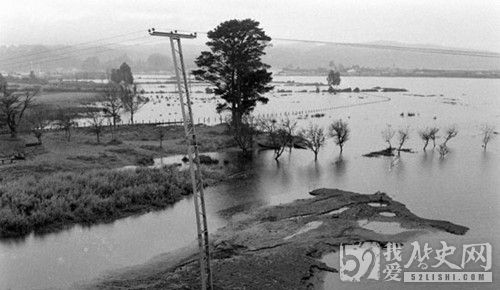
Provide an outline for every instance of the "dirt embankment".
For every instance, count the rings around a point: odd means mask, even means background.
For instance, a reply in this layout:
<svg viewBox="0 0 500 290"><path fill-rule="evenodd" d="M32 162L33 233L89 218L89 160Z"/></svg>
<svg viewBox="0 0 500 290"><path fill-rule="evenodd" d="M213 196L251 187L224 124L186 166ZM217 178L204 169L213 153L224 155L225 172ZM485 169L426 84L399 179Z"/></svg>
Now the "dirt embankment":
<svg viewBox="0 0 500 290"><path fill-rule="evenodd" d="M212 261L214 284L214 289L313 289L319 285L320 273L337 271L319 260L324 254L338 250L340 244L367 241L377 241L383 244L389 242L403 242L417 235L434 231L444 231L459 235L465 234L468 228L445 221L433 220L418 217L409 211L404 204L395 201L385 194L380 192L370 195L361 194L334 189L318 189L310 193L315 197L310 199L298 200L289 204L263 208L247 213L239 213L234 215L231 222L212 236ZM114 289L118 288L135 289L199 289L199 272L195 245L181 251L158 257L146 265L138 266L109 275L83 288L90 289ZM398 224L399 230L382 232L370 228L370 223Z"/></svg>

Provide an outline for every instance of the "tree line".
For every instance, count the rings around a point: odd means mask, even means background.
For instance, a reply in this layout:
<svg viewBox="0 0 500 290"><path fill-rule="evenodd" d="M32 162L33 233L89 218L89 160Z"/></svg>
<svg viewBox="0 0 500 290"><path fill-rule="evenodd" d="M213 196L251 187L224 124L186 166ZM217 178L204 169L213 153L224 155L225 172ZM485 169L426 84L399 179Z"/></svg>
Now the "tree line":
<svg viewBox="0 0 500 290"><path fill-rule="evenodd" d="M300 130L297 129L297 122L287 118L281 120L266 118L251 122L254 128L253 134L257 135L262 134L266 137L265 142L259 145L274 151L274 158L277 162L287 147L291 153L292 148L307 149L311 151L314 155L314 160L317 161L319 152L330 137L339 149L339 155L342 156L345 144L351 137L351 130L349 124L345 121L341 119L334 120L326 129L317 124L312 123ZM457 136L459 132L456 124L442 129L433 126L423 128L417 132L419 137L423 143L423 151L426 151L431 141L434 149L436 146L441 158L443 158L449 153L448 142ZM391 125L387 125L381 132L381 139L388 145L384 150L380 151L372 152L380 155L393 155L394 150L399 156L402 151L411 151L411 149L403 148L411 136L409 127L405 127L395 130ZM479 128L481 139L481 147L486 150L488 143L498 134L493 126L488 124L484 124ZM443 142L436 144L440 138ZM442 132L441 136L438 132Z"/></svg>
<svg viewBox="0 0 500 290"><path fill-rule="evenodd" d="M108 84L103 93L97 96L90 102L76 108L66 108L47 106L35 100L42 90L38 87L21 90L17 89L10 89L5 79L0 74L0 128L5 127L10 134L11 138L17 138L20 129L27 130L33 133L41 145L44 131L50 126L58 128L65 132L66 141L71 141L72 129L77 125L76 120L82 118L86 119L89 123L89 133L94 133L99 144L107 121L111 126L112 139L115 139L116 126L121 120L122 113L127 112L130 116L130 123L134 125L134 114L148 101L137 90L130 67L125 62L117 69L113 69Z"/></svg>

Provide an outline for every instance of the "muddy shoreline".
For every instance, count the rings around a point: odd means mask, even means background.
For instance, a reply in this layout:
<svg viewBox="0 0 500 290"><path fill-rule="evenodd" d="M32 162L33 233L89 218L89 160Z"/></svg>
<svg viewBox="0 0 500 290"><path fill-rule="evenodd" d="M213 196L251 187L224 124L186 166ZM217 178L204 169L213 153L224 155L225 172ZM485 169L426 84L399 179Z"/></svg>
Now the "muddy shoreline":
<svg viewBox="0 0 500 290"><path fill-rule="evenodd" d="M368 195L334 189L318 189L311 192L312 198L298 200L288 204L262 208L241 213L228 211L224 214L233 214L231 222L211 236L214 289L321 289L322 278L326 273L339 271L320 261L323 255L337 251L340 244L367 241L376 241L383 245L389 242L404 242L413 237L428 233L442 231L457 235L464 235L469 228L446 221L421 218L410 212L405 205L394 200L384 193L380 192ZM156 257L148 263L116 271L88 284L80 286L77 289L114 289L118 288L163 289L199 289L197 249L194 244L183 249ZM399 223L402 231L385 233L379 232L364 226L370 223Z"/></svg>

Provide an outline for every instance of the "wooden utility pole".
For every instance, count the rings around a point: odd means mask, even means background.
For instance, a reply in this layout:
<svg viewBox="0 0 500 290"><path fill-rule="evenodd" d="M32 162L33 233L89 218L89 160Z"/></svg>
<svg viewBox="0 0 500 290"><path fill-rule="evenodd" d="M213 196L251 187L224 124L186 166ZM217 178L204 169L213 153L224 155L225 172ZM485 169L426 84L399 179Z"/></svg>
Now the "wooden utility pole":
<svg viewBox="0 0 500 290"><path fill-rule="evenodd" d="M201 278L202 290L213 290L212 276L210 264L210 249L204 195L203 183L200 165L199 151L195 131L194 120L192 111L188 81L183 58L181 43L181 38L192 39L196 38L196 33L192 34L181 34L176 31L172 32L157 32L154 28L147 31L153 36L169 37L171 46L173 63L176 75L179 98L184 124L190 169L191 179L193 190L197 229Z"/></svg>

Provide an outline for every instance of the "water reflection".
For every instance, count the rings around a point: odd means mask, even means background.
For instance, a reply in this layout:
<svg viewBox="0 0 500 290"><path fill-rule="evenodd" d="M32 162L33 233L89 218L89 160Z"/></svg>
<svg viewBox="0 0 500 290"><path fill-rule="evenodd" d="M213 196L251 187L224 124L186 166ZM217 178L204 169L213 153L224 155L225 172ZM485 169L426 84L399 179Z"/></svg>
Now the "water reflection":
<svg viewBox="0 0 500 290"><path fill-rule="evenodd" d="M339 155L335 160L333 164L334 165L333 170L334 175L338 177L341 177L345 175L346 171L347 160L342 156L344 155Z"/></svg>
<svg viewBox="0 0 500 290"><path fill-rule="evenodd" d="M433 150L426 150L421 154L422 156L420 164L422 168L430 168L432 167L435 154L435 151Z"/></svg>

